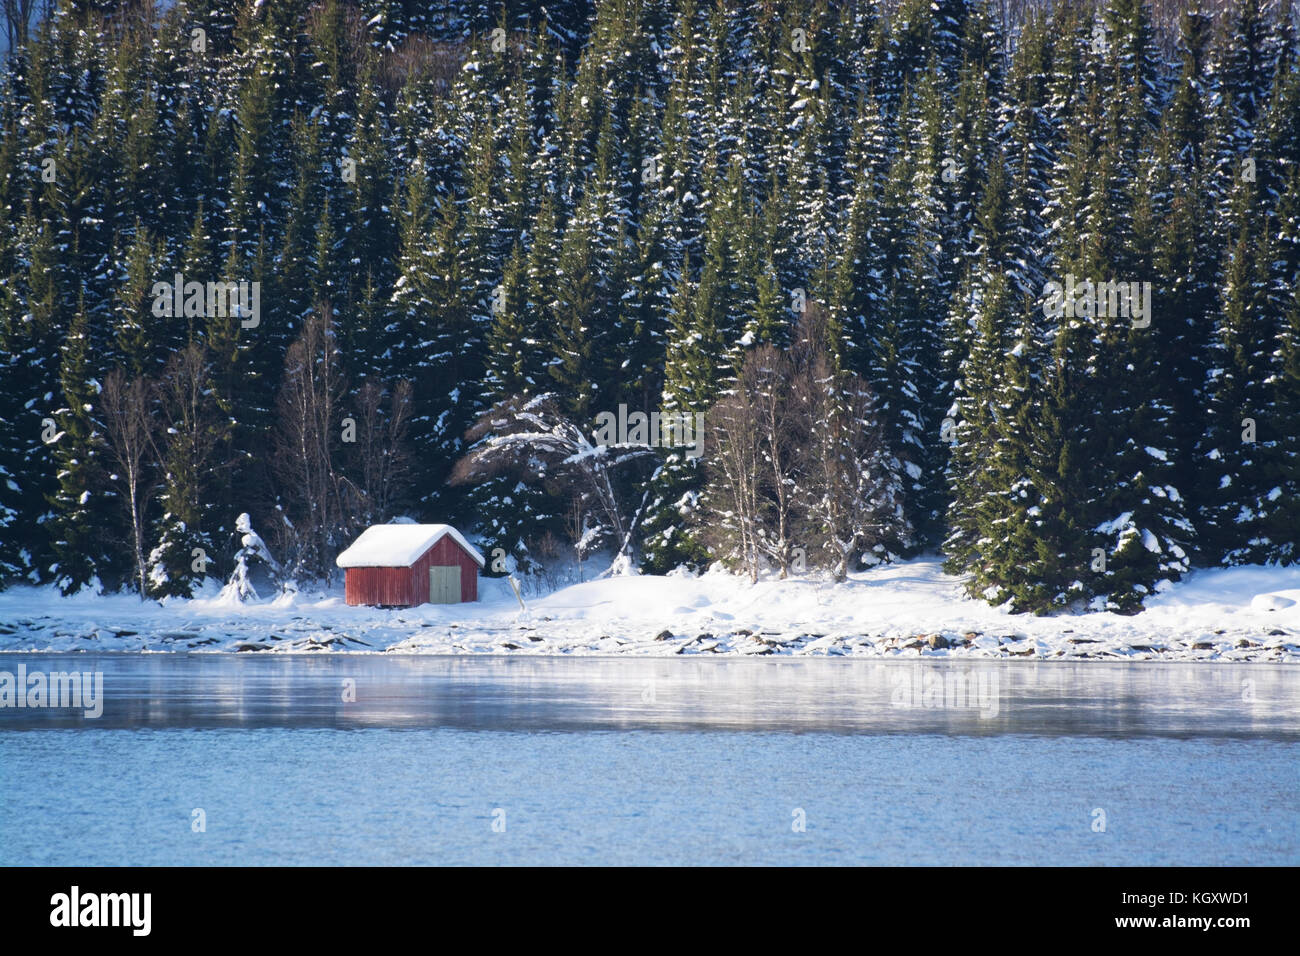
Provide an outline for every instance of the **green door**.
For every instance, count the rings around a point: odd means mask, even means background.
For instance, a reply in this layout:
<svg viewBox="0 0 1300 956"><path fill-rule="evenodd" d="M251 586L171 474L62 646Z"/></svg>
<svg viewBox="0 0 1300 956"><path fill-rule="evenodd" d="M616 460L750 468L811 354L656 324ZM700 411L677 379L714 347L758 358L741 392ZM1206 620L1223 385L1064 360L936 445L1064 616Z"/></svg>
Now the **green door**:
<svg viewBox="0 0 1300 956"><path fill-rule="evenodd" d="M453 567L434 566L429 569L429 603L444 604L459 603L461 599L461 570L459 566Z"/></svg>

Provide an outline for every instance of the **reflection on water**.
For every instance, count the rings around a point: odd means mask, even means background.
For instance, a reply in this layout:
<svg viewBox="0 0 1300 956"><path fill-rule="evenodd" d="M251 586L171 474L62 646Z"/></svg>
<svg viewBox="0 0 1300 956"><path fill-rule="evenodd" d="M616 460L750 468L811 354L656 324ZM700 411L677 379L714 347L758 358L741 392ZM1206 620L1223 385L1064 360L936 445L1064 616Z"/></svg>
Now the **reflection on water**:
<svg viewBox="0 0 1300 956"><path fill-rule="evenodd" d="M0 669L103 671L104 715L87 721L78 710L0 710L0 865L423 864L962 864L1113 865L1294 864L1300 860L1298 669L1273 665L573 659L356 656L302 657L151 655L0 655Z"/></svg>
<svg viewBox="0 0 1300 956"><path fill-rule="evenodd" d="M1087 735L1109 737L1300 737L1300 670L1276 665L970 662L811 660L667 660L568 658L479 658L381 655L271 656L158 654L54 655L0 655L0 670L103 672L103 716L88 720L79 709L0 709L0 730L83 726L88 729L257 727L388 728L447 727L478 730L571 731L606 729L789 731L793 732Z"/></svg>

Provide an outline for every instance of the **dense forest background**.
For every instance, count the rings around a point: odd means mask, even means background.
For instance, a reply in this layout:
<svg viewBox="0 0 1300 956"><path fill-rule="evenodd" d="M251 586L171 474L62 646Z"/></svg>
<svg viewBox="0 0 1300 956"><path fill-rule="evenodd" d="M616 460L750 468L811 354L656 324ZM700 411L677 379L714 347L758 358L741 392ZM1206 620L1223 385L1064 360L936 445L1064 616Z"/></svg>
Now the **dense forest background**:
<svg viewBox="0 0 1300 956"><path fill-rule="evenodd" d="M1150 591L1198 564L1300 561L1300 77L1294 8L1261 0L1197 4L771 0L612 0L596 3L210 1L5 4L8 56L0 90L0 579L180 595L231 574L252 522L293 581L329 580L334 556L364 524L403 515L470 528L513 569L605 548L656 572L723 561L739 569L846 573L867 562L939 548L982 598L1035 612L1073 606L1135 611ZM706 416L702 455L641 440L591 447L597 415L629 410ZM158 315L156 284L258 281L258 320L199 307ZM1147 317L1051 309L1051 283L1151 283Z"/></svg>

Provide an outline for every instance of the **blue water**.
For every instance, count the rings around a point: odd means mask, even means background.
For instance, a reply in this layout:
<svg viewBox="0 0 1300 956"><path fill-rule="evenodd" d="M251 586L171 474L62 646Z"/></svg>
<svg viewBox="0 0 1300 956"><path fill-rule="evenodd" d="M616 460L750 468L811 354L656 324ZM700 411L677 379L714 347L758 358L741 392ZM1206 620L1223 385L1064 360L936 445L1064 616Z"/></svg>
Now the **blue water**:
<svg viewBox="0 0 1300 956"><path fill-rule="evenodd" d="M945 864L1294 864L1300 861L1300 670L1271 665L1061 664L809 661L728 661L179 655L4 655L0 669L102 670L106 702L97 721L73 711L0 709L0 864ZM356 701L343 701L344 680L354 681ZM204 811L205 832L194 832L195 808Z"/></svg>

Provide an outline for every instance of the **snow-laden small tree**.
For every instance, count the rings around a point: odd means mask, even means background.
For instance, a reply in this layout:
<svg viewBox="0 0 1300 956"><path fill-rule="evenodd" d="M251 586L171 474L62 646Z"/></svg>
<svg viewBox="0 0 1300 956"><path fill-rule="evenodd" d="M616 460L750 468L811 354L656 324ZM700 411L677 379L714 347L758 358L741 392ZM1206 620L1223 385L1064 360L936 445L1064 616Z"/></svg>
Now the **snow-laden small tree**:
<svg viewBox="0 0 1300 956"><path fill-rule="evenodd" d="M236 520L236 530L241 536L241 546L234 555L235 568L222 591L222 599L234 599L240 602L259 599L249 573L259 567L263 568L277 588L284 591L288 586L281 566L273 557L262 539L252 527L250 516L246 513L241 513Z"/></svg>

